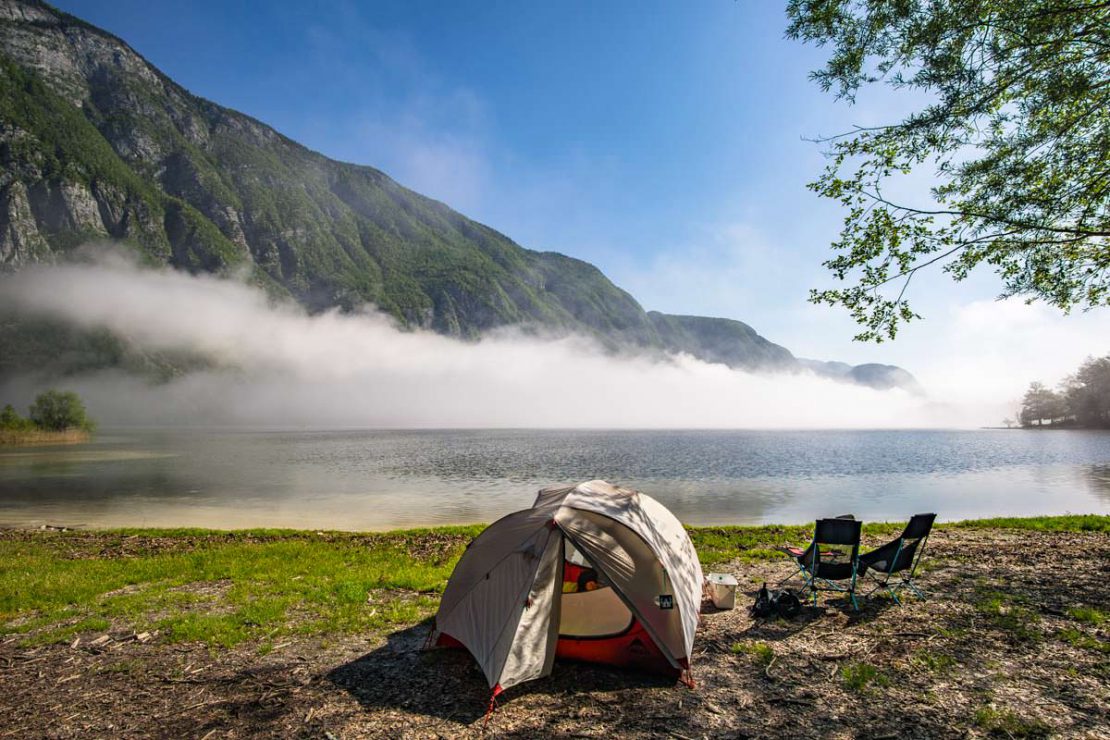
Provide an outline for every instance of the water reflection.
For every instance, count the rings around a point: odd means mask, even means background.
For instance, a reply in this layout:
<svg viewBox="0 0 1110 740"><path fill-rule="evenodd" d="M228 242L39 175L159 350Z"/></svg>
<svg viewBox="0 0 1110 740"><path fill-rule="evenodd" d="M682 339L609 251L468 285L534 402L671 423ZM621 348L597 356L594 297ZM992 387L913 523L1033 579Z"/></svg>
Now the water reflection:
<svg viewBox="0 0 1110 740"><path fill-rule="evenodd" d="M944 519L980 516L1105 511L1110 507L1110 434L1065 431L1046 434L1000 431L813 432L405 431L276 433L124 430L75 447L4 450L0 455L0 524L32 524L47 520L90 525L276 526L361 529L488 521L531 503L535 490L545 485L601 478L639 488L659 498L685 521L695 524L797 522L850 511L866 519L904 519L915 511L938 511Z"/></svg>
<svg viewBox="0 0 1110 740"><path fill-rule="evenodd" d="M1092 493L1106 503L1110 505L1110 465L1094 465L1087 468L1087 482Z"/></svg>

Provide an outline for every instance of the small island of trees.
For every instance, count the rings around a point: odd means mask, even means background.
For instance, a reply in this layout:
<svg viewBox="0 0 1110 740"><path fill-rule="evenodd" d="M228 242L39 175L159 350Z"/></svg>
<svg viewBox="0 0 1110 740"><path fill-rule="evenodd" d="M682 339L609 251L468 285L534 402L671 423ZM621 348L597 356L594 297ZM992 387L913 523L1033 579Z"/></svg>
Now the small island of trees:
<svg viewBox="0 0 1110 740"><path fill-rule="evenodd" d="M1110 355L1100 358L1088 358L1073 375L1067 376L1055 391L1038 382L1031 383L1023 398L1018 420L1023 428L1061 427L1076 428L1110 428Z"/></svg>
<svg viewBox="0 0 1110 740"><path fill-rule="evenodd" d="M88 416L83 402L76 392L68 391L49 390L38 395L30 406L28 416L22 417L11 404L6 404L0 412L0 445L12 445L74 443L86 441L95 427L94 423Z"/></svg>

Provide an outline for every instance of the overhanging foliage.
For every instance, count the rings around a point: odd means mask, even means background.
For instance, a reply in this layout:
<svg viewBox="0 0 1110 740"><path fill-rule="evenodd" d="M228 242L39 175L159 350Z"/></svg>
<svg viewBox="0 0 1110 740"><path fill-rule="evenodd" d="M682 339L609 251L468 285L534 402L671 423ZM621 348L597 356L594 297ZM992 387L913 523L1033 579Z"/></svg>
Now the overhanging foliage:
<svg viewBox="0 0 1110 740"><path fill-rule="evenodd" d="M918 318L906 299L910 279L923 268L937 264L958 281L984 263L1002 278L1001 297L1022 296L1067 310L1107 305L1110 300L1110 2L1071 0L790 0L788 37L833 47L828 63L812 76L827 91L851 102L862 87L881 83L931 101L898 123L853 131L824 140L831 148L829 166L811 188L848 209L834 256L824 264L846 286L811 292L813 302L846 307L862 328L856 339L878 341L893 338L902 323ZM925 169L935 176L931 203L894 202L884 189L896 176Z"/></svg>

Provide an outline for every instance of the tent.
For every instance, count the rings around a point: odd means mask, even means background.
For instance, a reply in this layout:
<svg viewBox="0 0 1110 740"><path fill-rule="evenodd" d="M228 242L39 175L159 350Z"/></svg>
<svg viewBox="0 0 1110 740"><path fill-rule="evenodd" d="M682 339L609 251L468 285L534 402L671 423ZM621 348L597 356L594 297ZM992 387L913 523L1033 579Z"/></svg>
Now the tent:
<svg viewBox="0 0 1110 740"><path fill-rule="evenodd" d="M541 489L532 508L512 513L491 525L469 544L445 588L431 638L436 645L467 647L481 667L495 696L513 685L550 674L555 657L659 671L678 677L687 672L700 611L703 577L695 549L678 519L661 504L644 494L597 480L574 486Z"/></svg>

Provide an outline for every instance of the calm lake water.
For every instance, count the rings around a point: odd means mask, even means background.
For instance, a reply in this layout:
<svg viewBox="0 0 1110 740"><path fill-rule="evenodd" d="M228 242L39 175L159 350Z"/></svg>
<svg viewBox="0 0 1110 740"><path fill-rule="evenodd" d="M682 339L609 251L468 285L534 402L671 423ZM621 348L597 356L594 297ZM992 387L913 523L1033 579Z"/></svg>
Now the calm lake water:
<svg viewBox="0 0 1110 740"><path fill-rule="evenodd" d="M1069 431L475 431L265 432L107 430L85 445L43 448L10 448L0 451L0 524L8 525L282 527L364 530L437 524L487 522L531 504L537 488L598 478L638 488L661 501L690 524L796 522L849 512L868 520L904 519L914 512L935 511L945 520L987 516L1068 513L1110 513L1110 433Z"/></svg>

